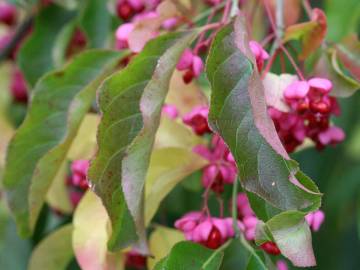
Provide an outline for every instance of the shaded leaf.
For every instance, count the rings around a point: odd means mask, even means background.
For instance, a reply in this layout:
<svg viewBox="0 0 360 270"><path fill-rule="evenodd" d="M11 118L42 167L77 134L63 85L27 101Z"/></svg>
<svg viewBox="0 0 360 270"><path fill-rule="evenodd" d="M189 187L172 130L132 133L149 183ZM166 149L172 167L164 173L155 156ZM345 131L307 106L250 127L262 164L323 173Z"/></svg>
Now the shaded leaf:
<svg viewBox="0 0 360 270"><path fill-rule="evenodd" d="M154 270L179 270L183 269L192 270L216 270L220 268L222 262L223 256L223 252L221 251L211 250L200 245L192 242L180 242L174 246L171 250L169 255L162 260L155 266Z"/></svg>
<svg viewBox="0 0 360 270"><path fill-rule="evenodd" d="M84 117L88 111L95 97L95 93L98 86L102 81L112 70L120 58L120 53L111 51L89 51L78 56L68 65L63 69L50 73L41 79L34 90L26 118L11 141L8 149L7 164L4 176L4 183L9 203L18 226L19 234L23 236L30 236L48 189L62 164Z"/></svg>
<svg viewBox="0 0 360 270"><path fill-rule="evenodd" d="M154 230L150 236L149 242L149 246L151 253L154 256L148 258L147 263L148 269L152 269L160 260L166 256L173 246L177 243L185 240L183 233L177 230L161 226L156 226L155 230Z"/></svg>
<svg viewBox="0 0 360 270"><path fill-rule="evenodd" d="M338 44L337 45L336 47L340 60L353 76L359 81L360 81L360 42L358 38L355 34L353 34L346 38L342 43Z"/></svg>
<svg viewBox="0 0 360 270"><path fill-rule="evenodd" d="M333 89L330 93L331 95L341 97L348 97L355 93L356 91L360 89L360 82L359 82L345 74L342 70L339 64L337 55L337 51L334 49L329 49L323 53L314 70L314 75L323 77L327 78L331 80L333 84Z"/></svg>
<svg viewBox="0 0 360 270"><path fill-rule="evenodd" d="M26 269L30 255L31 251L31 241L22 239L16 234L16 226L6 206L4 201L0 198L0 269L10 269L8 270Z"/></svg>
<svg viewBox="0 0 360 270"><path fill-rule="evenodd" d="M120 252L114 253L107 251L107 243L109 236L109 232L108 227L109 223L109 219L105 209L100 200L93 192L89 191L83 197L75 211L73 223L74 227L72 243L76 258L78 263L83 270L95 270L100 269L109 270L113 269L120 270L124 269L123 255Z"/></svg>
<svg viewBox="0 0 360 270"><path fill-rule="evenodd" d="M222 137L229 147L236 161L243 188L254 198L249 201L259 204L252 208L260 218L266 221L282 211L295 210L306 212L314 210L320 206L321 196L315 184L299 170L298 164L289 158L278 137L273 123L267 113L267 107L265 102L264 91L259 75L254 67L254 60L248 45L248 38L243 17L239 16L234 25L229 25L219 32L212 45L207 62L207 74L212 87L212 93L209 120L212 129ZM304 256L303 261L293 261L294 264L308 266L314 264L313 257L304 257L310 252L298 249L298 258Z"/></svg>
<svg viewBox="0 0 360 270"><path fill-rule="evenodd" d="M190 149L172 148L164 148L153 151L150 162L149 168L146 179L145 190L145 224L148 225L155 214L161 202L170 192L173 188L187 176L205 166L208 162L193 152L191 148Z"/></svg>
<svg viewBox="0 0 360 270"><path fill-rule="evenodd" d="M68 48L76 28L76 20L74 19L69 22L63 26L56 37L55 43L53 48L52 53L54 64L55 67L58 68L65 64L66 60L66 55L68 51Z"/></svg>
<svg viewBox="0 0 360 270"><path fill-rule="evenodd" d="M162 36L150 42L138 56L123 70L109 78L102 86L99 97L99 106L103 114L98 131L98 140L99 150L91 165L89 172L89 178L93 185L96 193L101 197L110 217L112 223L113 233L109 243L110 249L117 249L125 247L139 240L142 244L139 249L146 252L145 241L143 202L144 183L156 132L158 128L163 104L168 91L170 79L183 50L196 38L197 31L173 33Z"/></svg>
<svg viewBox="0 0 360 270"><path fill-rule="evenodd" d="M65 24L71 20L75 14L56 5L50 5L50 6L42 10L38 16L36 17L34 29L30 37L24 42L18 54L18 63L26 79L30 85L34 86L37 80L44 74L54 68L55 63L53 56L53 49L57 40L57 36L60 32Z"/></svg>
<svg viewBox="0 0 360 270"><path fill-rule="evenodd" d="M107 1L99 0L88 0L83 2L82 13L80 16L80 20L79 22L81 27L85 32L90 48L101 48L105 46L108 36L110 32L111 20L111 15L108 10L107 5Z"/></svg>
<svg viewBox="0 0 360 270"><path fill-rule="evenodd" d="M71 243L73 226L71 225L66 225L52 233L44 239L37 245L32 253L29 263L28 270L37 270L42 269L51 270L66 269L66 267L69 263L74 255Z"/></svg>
<svg viewBox="0 0 360 270"><path fill-rule="evenodd" d="M224 262L221 269L227 270L228 269L236 269L243 270L241 269L254 270L260 270L275 269L272 264L268 262L268 256L261 250L255 250L241 235L240 239L236 239L232 241L232 242L226 250L224 257Z"/></svg>
<svg viewBox="0 0 360 270"><path fill-rule="evenodd" d="M54 3L63 7L71 10L75 9L78 5L79 0L52 0Z"/></svg>

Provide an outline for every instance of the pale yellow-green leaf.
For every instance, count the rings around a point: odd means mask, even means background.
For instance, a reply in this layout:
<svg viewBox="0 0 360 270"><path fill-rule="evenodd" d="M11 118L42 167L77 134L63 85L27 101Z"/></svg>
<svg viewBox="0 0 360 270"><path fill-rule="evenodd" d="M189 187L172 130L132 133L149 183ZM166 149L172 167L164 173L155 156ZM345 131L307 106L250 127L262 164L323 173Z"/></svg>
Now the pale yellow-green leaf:
<svg viewBox="0 0 360 270"><path fill-rule="evenodd" d="M121 252L114 253L107 251L107 243L110 232L109 219L107 213L100 200L90 189L84 196L76 209L73 222L74 228L72 242L76 259L82 270L123 270L123 256Z"/></svg>
<svg viewBox="0 0 360 270"><path fill-rule="evenodd" d="M11 72L11 66L8 62L4 64L0 65L0 114L3 114L11 101L11 97L9 89L10 84Z"/></svg>
<svg viewBox="0 0 360 270"><path fill-rule="evenodd" d="M157 262L164 257L167 256L172 247L177 243L185 240L183 234L179 231L174 229L161 226L157 226L150 236L149 243L150 250L153 257L148 259L147 264L149 269L153 269Z"/></svg>
<svg viewBox="0 0 360 270"><path fill-rule="evenodd" d="M156 134L155 143L155 148L175 147L191 149L195 146L201 144L205 144L206 142L204 139L198 136L189 128L179 121L172 120L166 117L162 117L159 128Z"/></svg>
<svg viewBox="0 0 360 270"><path fill-rule="evenodd" d="M146 180L145 193L145 224L148 225L155 214L161 202L179 182L195 171L200 169L206 165L208 162L198 155L193 153L191 149L179 148L170 147L172 148L155 149L151 156L150 164Z"/></svg>
<svg viewBox="0 0 360 270"><path fill-rule="evenodd" d="M92 113L88 113L85 117L80 127L75 139L72 144L72 145L68 154L68 158L71 160L84 159L89 159L95 154L96 148L96 135L97 127L100 121L100 116Z"/></svg>
<svg viewBox="0 0 360 270"><path fill-rule="evenodd" d="M7 148L8 143L13 135L14 131L14 129L9 123L5 117L0 113L0 172L3 167L5 163L6 150Z"/></svg>
<svg viewBox="0 0 360 270"><path fill-rule="evenodd" d="M42 269L51 270L56 270L65 269L73 257L73 250L71 244L72 231L73 229L72 225L67 225L52 233L38 244L34 250L31 256L28 268L28 270L38 270Z"/></svg>
<svg viewBox="0 0 360 270"><path fill-rule="evenodd" d="M6 111L8 106L11 101L11 97L10 94L9 89L11 74L11 68L10 64L6 63L0 66L0 180L1 178L1 174L5 161L6 150L8 143L12 136L14 132L13 128L8 121L6 115Z"/></svg>
<svg viewBox="0 0 360 270"><path fill-rule="evenodd" d="M67 166L67 162L79 159L89 159L93 156L96 149L96 134L97 126L101 118L96 114L90 113L85 116L68 154L68 160L65 160L61 166L49 190L47 196L47 201L50 206L64 213L72 213L73 208L69 199L69 192L66 184Z"/></svg>
<svg viewBox="0 0 360 270"><path fill-rule="evenodd" d="M184 73L175 70L171 79L170 84L169 92L166 99L165 103L177 106L180 116L182 116L187 113L191 111L193 107L200 105L207 105L208 103L207 97L204 94L204 93L197 84L193 82L189 84L185 84L182 77Z"/></svg>
<svg viewBox="0 0 360 270"><path fill-rule="evenodd" d="M67 167L66 160L61 166L55 178L54 179L52 184L47 194L46 202L53 208L60 211L60 212L65 213L67 214L72 212L73 211L73 207L70 201L69 196L69 191L67 186L66 185Z"/></svg>

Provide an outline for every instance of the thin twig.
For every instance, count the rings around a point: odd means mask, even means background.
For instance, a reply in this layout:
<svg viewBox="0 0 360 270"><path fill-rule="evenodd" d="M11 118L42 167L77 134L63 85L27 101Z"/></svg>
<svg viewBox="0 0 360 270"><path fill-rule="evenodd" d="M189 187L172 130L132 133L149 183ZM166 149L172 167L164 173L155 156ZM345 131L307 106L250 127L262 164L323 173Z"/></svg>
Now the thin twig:
<svg viewBox="0 0 360 270"><path fill-rule="evenodd" d="M226 24L228 20L229 16L232 3L232 0L226 0L226 3L224 9L223 16L221 20L222 25L223 24Z"/></svg>
<svg viewBox="0 0 360 270"><path fill-rule="evenodd" d="M312 8L308 0L303 0L302 3L304 8L306 12L308 17L311 19L312 15Z"/></svg>
<svg viewBox="0 0 360 270"><path fill-rule="evenodd" d="M276 24L274 21L272 17L270 8L268 5L267 0L264 0L264 3L267 14L273 31L276 35L276 39L271 50L271 57L273 57L277 49L280 48L285 54L288 58L288 59L296 71L299 77L300 77L303 81L304 77L300 69L291 55L283 44L282 40L284 33L284 21L283 17L284 13L284 0L276 0ZM269 71L271 67L271 66L268 65L266 70ZM263 76L267 75L264 71Z"/></svg>
<svg viewBox="0 0 360 270"><path fill-rule="evenodd" d="M212 12L216 12L220 10L225 6L225 2L219 4L214 7L210 8L202 13L195 17L193 21L194 24L199 21L205 18L211 14Z"/></svg>

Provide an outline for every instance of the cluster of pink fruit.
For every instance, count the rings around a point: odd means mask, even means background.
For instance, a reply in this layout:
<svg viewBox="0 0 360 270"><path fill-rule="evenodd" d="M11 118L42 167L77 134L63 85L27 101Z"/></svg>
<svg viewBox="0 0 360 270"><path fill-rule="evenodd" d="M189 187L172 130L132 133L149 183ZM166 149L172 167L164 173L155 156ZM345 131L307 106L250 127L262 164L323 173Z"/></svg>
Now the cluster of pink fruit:
<svg viewBox="0 0 360 270"><path fill-rule="evenodd" d="M275 108L269 108L269 113L274 122L280 138L288 152L292 152L308 138L315 142L317 148L322 149L327 145L332 144L336 144L344 140L345 134L341 128L331 125L330 120L331 115L340 115L340 108L335 97L328 96L332 89L332 82L323 78L313 78L307 81L295 81L286 88L284 92L284 99L289 108L289 112L284 112L280 111Z"/></svg>
<svg viewBox="0 0 360 270"><path fill-rule="evenodd" d="M80 201L85 192L89 187L87 179L87 173L89 166L89 161L87 160L76 160L71 163L70 170L70 175L66 178L66 183L69 189L69 194L70 200L73 206L76 207Z"/></svg>

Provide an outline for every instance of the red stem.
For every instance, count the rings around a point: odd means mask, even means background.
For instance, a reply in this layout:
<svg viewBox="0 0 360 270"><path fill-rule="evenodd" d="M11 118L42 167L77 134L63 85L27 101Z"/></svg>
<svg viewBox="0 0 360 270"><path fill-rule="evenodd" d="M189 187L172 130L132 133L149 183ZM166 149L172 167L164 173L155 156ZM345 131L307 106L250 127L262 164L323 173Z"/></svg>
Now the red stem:
<svg viewBox="0 0 360 270"><path fill-rule="evenodd" d="M308 17L311 19L312 15L312 8L309 1L307 0L303 0L302 3L303 1L303 5Z"/></svg>
<svg viewBox="0 0 360 270"><path fill-rule="evenodd" d="M265 37L261 43L262 47L265 47L271 40L275 38L275 34L273 33L271 33Z"/></svg>
<svg viewBox="0 0 360 270"><path fill-rule="evenodd" d="M285 54L292 65L296 71L299 77L303 80L304 80L304 77L300 69L297 65L295 61L292 57L291 55L285 47L282 42L281 37L277 37L276 41L274 42L278 42L278 46ZM276 25L273 18L272 19L270 7L268 5L267 0L264 0L264 4L270 23L272 29L275 34L276 32ZM268 64L266 73L267 72L270 70L271 67L272 66L268 67L269 65ZM265 71L263 75L266 74Z"/></svg>
<svg viewBox="0 0 360 270"><path fill-rule="evenodd" d="M270 58L262 74L261 78L264 79L266 75L270 70L279 52L278 48Z"/></svg>
<svg viewBox="0 0 360 270"><path fill-rule="evenodd" d="M231 0L227 0L226 4L224 8L224 11L223 16L221 22L223 24L227 24L225 23L229 20L228 19L230 13L232 1Z"/></svg>

